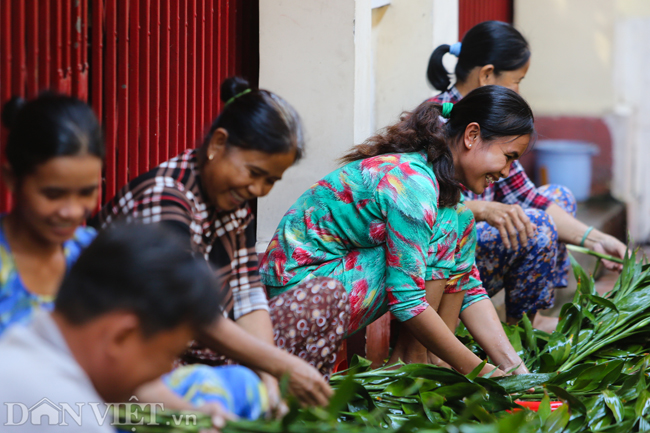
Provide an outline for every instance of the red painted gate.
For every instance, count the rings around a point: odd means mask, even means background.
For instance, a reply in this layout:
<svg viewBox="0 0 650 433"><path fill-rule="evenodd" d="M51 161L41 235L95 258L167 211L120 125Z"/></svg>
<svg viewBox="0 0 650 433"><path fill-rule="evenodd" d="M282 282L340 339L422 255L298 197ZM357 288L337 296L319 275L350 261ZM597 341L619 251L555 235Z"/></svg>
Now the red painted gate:
<svg viewBox="0 0 650 433"><path fill-rule="evenodd" d="M132 178L187 148L195 146L210 122L220 109L219 86L224 78L234 75L244 76L254 85L258 81L258 2L250 0L0 0L0 103L4 103L14 95L30 98L47 89L74 95L89 102L104 125L107 148L104 181L104 197L112 197L119 188ZM9 197L0 183L0 212L9 208ZM0 150L8 132L3 128L0 137Z"/></svg>
<svg viewBox="0 0 650 433"><path fill-rule="evenodd" d="M491 20L496 20L511 23L513 22L513 0L459 0L459 40L461 40L467 31L477 24L484 21Z"/></svg>

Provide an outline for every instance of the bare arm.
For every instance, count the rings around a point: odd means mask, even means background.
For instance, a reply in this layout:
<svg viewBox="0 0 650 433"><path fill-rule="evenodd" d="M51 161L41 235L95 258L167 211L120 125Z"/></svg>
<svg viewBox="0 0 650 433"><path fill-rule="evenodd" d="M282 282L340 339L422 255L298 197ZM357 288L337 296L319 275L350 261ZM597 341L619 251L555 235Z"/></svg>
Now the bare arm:
<svg viewBox="0 0 650 433"><path fill-rule="evenodd" d="M470 333L493 361L497 363L502 370L507 371L517 367L513 374L525 374L529 372L507 338L492 302L488 298L474 303L465 309L460 315L461 319Z"/></svg>
<svg viewBox="0 0 650 433"><path fill-rule="evenodd" d="M166 386L160 378L156 380L140 386L135 392L135 394L140 402L162 404L165 409L195 411L203 412L211 416L214 427L219 428L224 426L226 420L235 420L238 418L229 412L217 402L210 403L206 403L198 407L193 406L193 405L179 396Z"/></svg>
<svg viewBox="0 0 650 433"><path fill-rule="evenodd" d="M529 238L533 237L535 232L535 228L521 206L505 204L499 202L487 201L466 201L465 204L472 212L477 222L484 221L498 230L505 246L509 249L511 248L518 249L519 243L526 244Z"/></svg>
<svg viewBox="0 0 650 433"><path fill-rule="evenodd" d="M286 374L290 375L289 387L291 392L306 404L313 405L327 405L329 398L333 392L321 374L313 367L301 359L282 350L270 343L253 336L229 319L223 318L206 328L200 337L201 342L227 356L232 358L245 365L268 373L277 379L281 378Z"/></svg>
<svg viewBox="0 0 650 433"><path fill-rule="evenodd" d="M266 310L260 309L242 316L236 320L237 325L250 334L265 342L275 345L274 340L274 328L269 314ZM277 409L282 405L278 381L274 376L259 369L257 372L267 389L270 405L273 410Z"/></svg>
<svg viewBox="0 0 650 433"><path fill-rule="evenodd" d="M427 309L412 319L403 322L406 327L417 339L422 344L431 352L438 356L462 374L468 374L483 361L475 355L460 342L449 329L445 323L430 305ZM481 372L482 375L488 373L494 369L494 366L486 365ZM497 376L504 374L498 371L493 375Z"/></svg>
<svg viewBox="0 0 650 433"><path fill-rule="evenodd" d="M509 205L496 202L482 201L465 201L466 206L474 213L476 221L484 221L499 230L504 244L507 248L518 247L517 234L522 244L534 235L534 227L519 205ZM545 211L553 218L557 228L559 241L570 244L579 245L588 227L568 213L555 203L551 203ZM611 236L594 229L589 233L584 246L595 251L621 258L625 255L626 245ZM607 261L603 261L609 270L621 270L621 265Z"/></svg>
<svg viewBox="0 0 650 433"><path fill-rule="evenodd" d="M256 310L248 314L242 316L236 320L236 324L238 325L247 332L261 340L274 345L273 329L273 325L268 312L262 309L260 310Z"/></svg>
<svg viewBox="0 0 650 433"><path fill-rule="evenodd" d="M578 220L568 213L555 203L553 203L545 210L553 219L557 228L558 238L561 242L579 245L584 235L588 228L587 225ZM626 245L615 238L602 232L594 228L588 235L585 241L584 246L592 250L621 258L625 257ZM623 266L605 260L604 263L608 269L616 270L620 270Z"/></svg>

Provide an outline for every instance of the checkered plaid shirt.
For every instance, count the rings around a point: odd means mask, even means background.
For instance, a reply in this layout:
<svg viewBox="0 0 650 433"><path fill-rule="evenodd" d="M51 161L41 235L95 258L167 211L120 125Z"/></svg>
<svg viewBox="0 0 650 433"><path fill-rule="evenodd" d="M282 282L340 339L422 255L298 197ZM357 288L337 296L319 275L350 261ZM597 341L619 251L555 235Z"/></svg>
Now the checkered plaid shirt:
<svg viewBox="0 0 650 433"><path fill-rule="evenodd" d="M463 97L456 88L457 87L453 86L446 91L439 94L427 100L430 102L435 102L440 104L445 103L457 103Z"/></svg>
<svg viewBox="0 0 650 433"><path fill-rule="evenodd" d="M467 200L495 201L507 204L518 204L524 208L546 209L552 201L537 192L536 187L526 174L522 166L518 161L514 161L512 165L508 176L498 181L486 188L482 194L475 194L463 187L463 194ZM457 103L462 97L454 85L448 90L428 100L442 104L446 102Z"/></svg>
<svg viewBox="0 0 650 433"><path fill-rule="evenodd" d="M255 250L255 232L252 223L253 215L248 204L229 212L219 212L206 202L200 181L195 150L188 150L133 180L120 191L110 202L106 204L97 216L98 223L104 228L117 220L129 222L155 223L162 222L172 226L188 236L193 250L204 257L212 266L227 292L224 303L224 309L234 320L253 311L263 309L268 310L268 301L258 273L258 260Z"/></svg>

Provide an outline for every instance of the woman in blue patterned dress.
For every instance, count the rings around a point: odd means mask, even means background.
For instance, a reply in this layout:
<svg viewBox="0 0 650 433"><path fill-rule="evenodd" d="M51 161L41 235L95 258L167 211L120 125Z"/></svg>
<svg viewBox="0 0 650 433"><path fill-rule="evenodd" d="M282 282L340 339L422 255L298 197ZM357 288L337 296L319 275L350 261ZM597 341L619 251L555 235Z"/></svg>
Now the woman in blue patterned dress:
<svg viewBox="0 0 650 433"><path fill-rule="evenodd" d="M9 132L5 150L6 164L3 168L3 180L12 194L13 206L9 213L0 216L0 334L13 324L28 322L37 308L51 310L58 287L66 272L76 260L80 253L94 238L95 231L82 225L97 204L104 149L104 145L99 124L90 107L81 101L65 96L45 94L27 103L19 98L12 99L3 108L2 119Z"/></svg>
<svg viewBox="0 0 650 433"><path fill-rule="evenodd" d="M96 230L82 225L97 205L102 166L105 150L100 126L91 108L83 102L67 96L45 94L29 102L14 98L3 107L2 119L9 132L7 144L4 150L7 163L3 171L4 180L12 194L13 206L8 214L0 215L0 336L10 326L26 324L38 309L52 310L57 292L62 279L83 250L95 238ZM219 369L200 369L187 374L170 375L165 378L169 384L178 387L186 398L186 402L177 402L182 410L196 408L216 416L223 416L223 409L238 416L255 418L267 410L266 392L258 377L245 367L233 366Z"/></svg>

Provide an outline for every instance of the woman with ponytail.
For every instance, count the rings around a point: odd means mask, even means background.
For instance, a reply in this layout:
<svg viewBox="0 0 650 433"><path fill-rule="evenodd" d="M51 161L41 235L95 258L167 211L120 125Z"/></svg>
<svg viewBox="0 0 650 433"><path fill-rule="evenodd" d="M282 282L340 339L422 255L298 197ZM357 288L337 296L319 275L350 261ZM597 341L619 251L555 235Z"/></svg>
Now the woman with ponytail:
<svg viewBox="0 0 650 433"><path fill-rule="evenodd" d="M480 195L468 189L463 189L467 207L474 213L478 230L477 263L487 293L492 297L502 289L506 289L506 315L509 323L515 323L525 314L529 314L535 327L550 332L555 329L557 319L543 317L535 312L553 307L555 287L566 287L570 265L565 243L581 245L599 252L621 257L625 254L625 245L616 239L584 224L575 218L576 202L571 192L562 185L548 185L536 188L519 162L515 161L509 171L500 177ZM442 45L435 49L430 59L427 76L432 86L442 92L429 101L456 103L473 90L482 86L493 84L503 86L518 92L520 83L529 68L531 55L527 40L510 24L496 21L486 21L475 26L466 33L461 44ZM449 73L442 64L442 57L448 52L459 58L455 69L456 83L450 87ZM615 270L621 268L616 263L606 262L607 267Z"/></svg>
<svg viewBox="0 0 650 433"><path fill-rule="evenodd" d="M266 386L272 406L280 405L278 379L289 375L289 390L306 404L326 405L332 392L324 376L332 369L343 332L336 333L347 318L346 292L337 281L325 278L311 282L300 290L320 292L318 299L300 314L289 311L290 303L269 306L258 272L253 215L248 201L267 195L286 170L300 159L305 149L301 120L292 106L279 96L267 90L254 89L242 78L228 78L221 84L221 98L225 104L199 148L190 149L131 181L98 214L98 224L103 227L122 221L128 223L163 223L185 239L189 248L210 263L227 293L223 308L227 318L204 330L200 342L194 342L179 362L190 366L177 369L164 383L189 400L188 392L193 392L192 402L220 401L214 390L222 389L222 380L217 374L220 370L207 367L233 363L241 363L255 368ZM329 320L311 329L309 336L296 330L296 323L302 323L313 314L320 314ZM156 401L165 390L160 381L141 391L141 400ZM315 345L322 340L320 348L328 347L335 357L315 357ZM236 412L240 417L255 418L264 409L259 407ZM240 395L259 395L257 387L237 390Z"/></svg>
<svg viewBox="0 0 650 433"><path fill-rule="evenodd" d="M485 21L475 26L467 32L462 41L451 45L443 44L436 48L430 57L427 73L427 77L431 85L442 93L436 97L436 101L450 102L454 103L472 90L478 87L491 84L506 87L518 92L520 83L528 71L531 53L527 42L521 34L511 25L497 21ZM450 74L443 65L443 56L447 53L452 54L458 58L454 73L456 80L455 85L450 87Z"/></svg>
<svg viewBox="0 0 650 433"><path fill-rule="evenodd" d="M499 86L487 86L473 92L455 107L426 101L393 125L354 148L342 158L343 166L320 180L301 196L284 216L262 260L260 272L273 302L293 287L322 276L333 277L343 284L350 298L350 321L345 335L351 335L390 311L420 346L398 343L393 355L407 362L426 362L427 350L463 374L471 371L482 361L455 338L453 334L466 291L480 289L481 283L474 262L475 231L473 217L461 202L461 185L480 194L498 174L507 172L510 166L526 149L534 130L532 112L524 100L514 92ZM482 319L473 317L466 324L490 357L505 371L517 369L518 374L528 372L510 345L493 310L493 315ZM483 331L481 327L496 330L494 335ZM474 302L491 302L475 296ZM441 114L449 120L445 123L440 121ZM298 308L307 304L297 299ZM487 365L482 373L492 370Z"/></svg>

